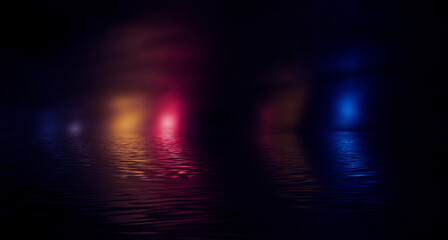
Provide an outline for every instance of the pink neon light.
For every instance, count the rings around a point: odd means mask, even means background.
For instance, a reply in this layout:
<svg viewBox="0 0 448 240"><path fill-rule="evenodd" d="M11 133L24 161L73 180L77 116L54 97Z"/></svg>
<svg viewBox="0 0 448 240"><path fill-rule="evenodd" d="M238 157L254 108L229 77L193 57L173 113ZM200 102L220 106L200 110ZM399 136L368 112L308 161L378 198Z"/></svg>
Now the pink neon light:
<svg viewBox="0 0 448 240"><path fill-rule="evenodd" d="M163 115L162 114L161 121L161 128L164 129L171 129L175 128L177 124L175 115L172 113L167 113Z"/></svg>

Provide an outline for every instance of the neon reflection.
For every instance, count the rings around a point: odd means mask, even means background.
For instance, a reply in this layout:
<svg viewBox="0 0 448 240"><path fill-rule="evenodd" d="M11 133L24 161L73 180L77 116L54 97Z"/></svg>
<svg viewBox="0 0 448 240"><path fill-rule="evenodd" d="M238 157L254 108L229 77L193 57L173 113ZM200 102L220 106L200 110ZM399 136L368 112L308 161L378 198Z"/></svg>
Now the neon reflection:
<svg viewBox="0 0 448 240"><path fill-rule="evenodd" d="M370 204L374 205L379 204L381 196L375 197L375 192L379 184L379 173L372 159L372 149L370 149L370 139L363 133L346 131L330 132L323 142L326 144L325 148L331 153L330 168L333 172L330 177L331 189L338 201L347 202L354 202L358 204L366 204L365 209L378 209ZM351 211L352 207L348 205L348 209L342 209L342 211Z"/></svg>
<svg viewBox="0 0 448 240"><path fill-rule="evenodd" d="M263 134L261 144L265 154L269 159L266 168L278 186L278 194L283 197L291 199L295 203L295 207L300 208L308 208L316 197L320 189L318 182L308 161L308 157L305 151L302 138L298 135L287 133L283 133L281 134Z"/></svg>

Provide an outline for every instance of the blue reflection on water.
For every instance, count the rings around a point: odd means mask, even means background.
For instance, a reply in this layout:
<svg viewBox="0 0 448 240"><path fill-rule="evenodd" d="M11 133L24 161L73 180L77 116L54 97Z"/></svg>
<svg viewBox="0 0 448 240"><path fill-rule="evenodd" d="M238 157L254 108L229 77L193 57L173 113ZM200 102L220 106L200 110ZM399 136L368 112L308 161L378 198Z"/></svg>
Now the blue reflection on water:
<svg viewBox="0 0 448 240"><path fill-rule="evenodd" d="M332 194L338 201L355 203L364 210L376 210L381 199L377 189L381 176L375 165L372 152L370 140L365 134L360 132L339 131L329 133L326 138L325 142L326 156L329 157L329 166L333 172L331 177L331 190ZM351 204L344 210L349 211L357 210Z"/></svg>
<svg viewBox="0 0 448 240"><path fill-rule="evenodd" d="M80 231L93 239L103 239L103 234L120 237L125 233L126 239L163 238L175 230L177 235L169 239L200 239L192 229L196 229L207 239L228 239L220 236L222 230L245 239L290 239L305 235L313 239L385 239L389 234L387 224L395 222L402 223L397 214L387 209L403 203L403 199L393 200L390 194L395 191L390 185L379 162L381 151L373 143L371 134L359 132L330 132L311 138L290 134L266 135L260 148L263 152L251 152L251 143L232 144L231 139L208 141L169 132L154 135L143 132L122 135L109 132L103 134L85 131L77 135L64 134L64 128L58 127L55 133L36 134L36 140L27 143L38 146L30 149L32 167L19 161L21 168L13 168L3 165L1 170L9 180L2 183L13 183L12 188L22 187L15 179L23 179L24 190L16 190L20 201L11 200L10 206L29 206L25 216L36 216L43 209L50 214L59 214L60 210L57 206L63 206L70 212L81 212L74 217L92 225L91 229L72 221L73 217L65 212L68 231ZM46 130L45 126L65 126L56 119L51 121L43 121L38 130ZM52 225L61 220L49 216L46 224ZM234 226L250 225L243 233ZM97 234L94 230L107 226L108 230ZM8 155L15 160L19 159L16 153ZM12 211L11 215L21 214ZM40 221L44 218L34 217ZM276 236L278 232L285 234Z"/></svg>
<svg viewBox="0 0 448 240"><path fill-rule="evenodd" d="M366 168L366 164L371 160L368 154L364 148L362 144L362 133L359 133L343 131L341 132L336 132L332 133L332 135L336 156L335 160L341 163L342 170L345 178L354 177L365 176L369 176L374 173Z"/></svg>

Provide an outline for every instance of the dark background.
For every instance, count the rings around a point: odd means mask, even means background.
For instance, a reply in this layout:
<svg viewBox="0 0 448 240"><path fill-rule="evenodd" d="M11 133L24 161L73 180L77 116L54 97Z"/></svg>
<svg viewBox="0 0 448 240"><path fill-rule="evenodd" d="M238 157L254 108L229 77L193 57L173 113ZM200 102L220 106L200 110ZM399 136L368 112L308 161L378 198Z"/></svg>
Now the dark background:
<svg viewBox="0 0 448 240"><path fill-rule="evenodd" d="M265 69L281 61L300 60L311 77L315 89L306 118L304 130L326 129L327 110L333 90L341 78L373 76L369 83L373 97L367 108L371 109L362 124L354 129L395 133L412 144L418 143L418 149L433 149L422 154L433 154L442 145L444 124L442 113L445 108L442 65L442 6L429 2L370 1L251 1L247 2L231 1L15 1L5 4L1 9L0 70L0 106L4 116L1 121L9 123L10 128L27 119L25 114L39 111L47 107L63 106L79 95L85 83L84 70L92 43L97 36L120 23L139 16L170 10L186 12L205 27L212 37L217 50L216 61L218 66L213 81L217 100L215 105L216 111L210 119L217 123L243 121L251 118L251 106L258 96L253 87L263 74ZM332 53L351 48L358 52L360 64L353 70L345 71L343 66L327 64Z"/></svg>
<svg viewBox="0 0 448 240"><path fill-rule="evenodd" d="M375 80L375 112L374 121L366 124L365 128L438 129L442 127L440 116L442 104L441 92L442 30L441 8L429 2L424 3L363 1L284 1L240 3L236 1L67 1L14 1L2 7L1 22L2 36L0 44L2 107L34 109L63 102L74 97L82 84L82 67L88 57L89 44L98 35L116 24L137 16L170 9L179 9L192 15L207 26L210 33L215 36L216 44L222 54L218 56L222 79L218 77L214 80L222 92L221 97L225 98L234 93L234 102L226 101L228 105L234 106L251 98L251 85L263 73L263 69L278 62L298 59L306 64L306 68L322 96L316 95L313 109L323 109L322 103L326 96L325 87L329 88L340 76L373 74L377 76ZM348 46L368 50L365 63L354 72L337 71L325 65L329 55ZM318 110L314 110L314 120L321 118Z"/></svg>
<svg viewBox="0 0 448 240"><path fill-rule="evenodd" d="M428 220L427 224L443 224L445 180L445 123L442 119L442 112L446 109L444 93L444 74L442 62L443 7L434 3L417 1L398 2L394 1L273 1L269 2L211 1L48 1L13 1L2 6L0 17L0 123L3 131L9 132L22 131L32 127L33 123L30 116L48 107L65 106L81 93L84 85L83 70L89 59L89 50L98 35L119 23L145 14L175 9L190 13L198 21L203 23L215 40L218 66L213 83L213 90L216 94L215 110L208 116L213 126L227 124L234 132L237 125L232 123L239 121L249 125L253 108L259 93L252 89L265 69L283 61L297 60L304 64L314 86L314 92L302 130L311 132L326 129L328 102L339 79L354 77L367 77L373 98L367 107L371 109L363 124L353 129L383 134L387 140L383 142L390 153L388 167L392 169L400 169L423 207L438 206L429 214L415 215ZM343 67L328 64L329 55L348 49L359 49L361 64L354 70L345 71Z"/></svg>

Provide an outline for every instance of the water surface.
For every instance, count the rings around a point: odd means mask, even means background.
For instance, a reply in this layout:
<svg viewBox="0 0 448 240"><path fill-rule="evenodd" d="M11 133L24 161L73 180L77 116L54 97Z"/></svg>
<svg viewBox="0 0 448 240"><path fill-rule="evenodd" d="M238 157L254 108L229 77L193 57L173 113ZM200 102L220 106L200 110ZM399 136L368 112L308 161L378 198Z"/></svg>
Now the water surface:
<svg viewBox="0 0 448 240"><path fill-rule="evenodd" d="M297 134L260 134L256 136L227 136L181 134L172 132L156 133L60 133L46 129L30 134L10 134L1 139L2 156L1 175L1 215L6 221L5 229L11 229L18 236L36 236L58 239L285 239L390 239L411 234L409 228L419 221L408 212L415 204L409 189L397 171L386 164L392 156L382 149L381 138L371 133L349 132L330 132L315 134L311 137Z"/></svg>

